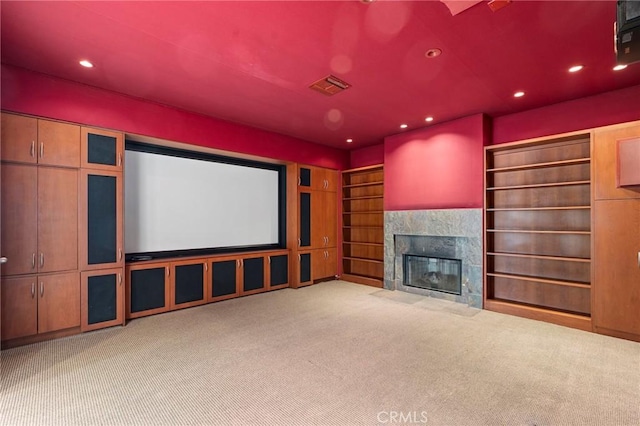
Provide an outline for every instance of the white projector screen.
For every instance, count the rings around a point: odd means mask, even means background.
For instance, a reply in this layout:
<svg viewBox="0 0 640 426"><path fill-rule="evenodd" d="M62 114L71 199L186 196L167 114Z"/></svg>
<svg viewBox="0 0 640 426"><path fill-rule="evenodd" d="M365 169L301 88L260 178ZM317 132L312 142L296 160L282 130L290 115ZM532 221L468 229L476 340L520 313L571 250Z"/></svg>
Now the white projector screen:
<svg viewBox="0 0 640 426"><path fill-rule="evenodd" d="M125 157L124 190L125 194L125 250L128 256L139 254L156 254L160 252L177 252L190 250L269 246L279 244L279 166L264 168L243 164L232 164L220 162L221 157L202 155L194 153L198 159L182 157L183 151L158 148L159 152L144 152L146 145L128 142Z"/></svg>

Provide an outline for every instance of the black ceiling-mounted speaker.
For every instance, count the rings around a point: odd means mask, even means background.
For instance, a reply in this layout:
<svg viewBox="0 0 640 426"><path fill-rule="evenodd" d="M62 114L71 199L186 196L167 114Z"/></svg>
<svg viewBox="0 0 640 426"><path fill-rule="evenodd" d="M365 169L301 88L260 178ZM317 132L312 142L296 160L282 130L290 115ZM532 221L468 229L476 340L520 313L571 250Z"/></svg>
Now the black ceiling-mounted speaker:
<svg viewBox="0 0 640 426"><path fill-rule="evenodd" d="M615 46L616 56L618 64L629 64L640 61L640 0L619 0L617 3L617 15L615 39Z"/></svg>

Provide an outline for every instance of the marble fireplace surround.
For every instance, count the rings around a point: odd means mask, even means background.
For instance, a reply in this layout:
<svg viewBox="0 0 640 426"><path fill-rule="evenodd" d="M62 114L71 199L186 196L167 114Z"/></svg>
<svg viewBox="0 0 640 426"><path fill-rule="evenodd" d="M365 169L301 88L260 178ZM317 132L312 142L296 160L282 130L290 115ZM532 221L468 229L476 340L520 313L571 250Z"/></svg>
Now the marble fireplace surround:
<svg viewBox="0 0 640 426"><path fill-rule="evenodd" d="M444 209L434 210L384 211L384 288L391 290L398 290L462 303L475 308L482 308L483 275L482 242L482 209ZM403 254L414 253L445 256L462 259L462 295L457 295L403 285Z"/></svg>

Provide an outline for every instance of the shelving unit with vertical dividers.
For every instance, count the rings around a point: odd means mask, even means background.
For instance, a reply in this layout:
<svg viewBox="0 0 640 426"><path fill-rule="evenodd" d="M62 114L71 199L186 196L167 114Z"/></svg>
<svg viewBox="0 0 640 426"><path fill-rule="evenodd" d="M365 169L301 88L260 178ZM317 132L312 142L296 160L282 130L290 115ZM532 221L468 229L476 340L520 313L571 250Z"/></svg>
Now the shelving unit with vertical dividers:
<svg viewBox="0 0 640 426"><path fill-rule="evenodd" d="M346 280L377 287L383 287L384 269L384 223L383 188L384 174L382 165L372 166L342 171L343 248L343 273L342 277Z"/></svg>
<svg viewBox="0 0 640 426"><path fill-rule="evenodd" d="M591 331L591 133L583 132L554 137L485 147L485 309L542 320Z"/></svg>

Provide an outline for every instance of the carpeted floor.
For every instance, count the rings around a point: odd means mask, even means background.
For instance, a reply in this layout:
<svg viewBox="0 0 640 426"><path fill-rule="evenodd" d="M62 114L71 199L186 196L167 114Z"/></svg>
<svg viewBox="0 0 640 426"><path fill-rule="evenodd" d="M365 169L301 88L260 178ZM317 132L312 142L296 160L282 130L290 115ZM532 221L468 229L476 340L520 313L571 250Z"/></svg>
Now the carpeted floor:
<svg viewBox="0 0 640 426"><path fill-rule="evenodd" d="M534 321L469 308L439 300L404 293L381 290L335 280L299 290L287 289L130 321L128 325L1 352L0 425L251 425L374 425L379 424L482 425L640 425L640 344Z"/></svg>

